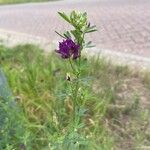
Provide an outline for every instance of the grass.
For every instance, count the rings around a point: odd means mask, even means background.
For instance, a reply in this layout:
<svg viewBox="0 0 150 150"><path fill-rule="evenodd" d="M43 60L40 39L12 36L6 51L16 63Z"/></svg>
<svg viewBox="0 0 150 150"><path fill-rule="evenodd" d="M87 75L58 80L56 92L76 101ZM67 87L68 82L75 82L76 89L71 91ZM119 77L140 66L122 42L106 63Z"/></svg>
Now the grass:
<svg viewBox="0 0 150 150"><path fill-rule="evenodd" d="M10 4L23 3L36 2L43 2L54 1L56 0L0 0L0 4Z"/></svg>
<svg viewBox="0 0 150 150"><path fill-rule="evenodd" d="M72 134L68 134L70 127L70 118L72 111L72 105L69 96L69 91L65 77L70 67L67 61L61 59L54 54L46 54L38 47L31 45L22 45L12 48L7 48L3 46L0 46L0 61L15 99L16 105L9 105L2 97L0 103L2 109L0 109L3 123L0 124L0 149L5 149L10 150L14 149L41 150L69 150L73 149L78 150L109 150L113 149L118 150L128 150L141 148L150 146L150 110L149 112L150 105L149 101L150 93L150 73L146 72L142 73L130 70L127 66L115 66L101 57L93 58L84 58L82 61L84 71L82 75L83 85L86 90L84 106L87 111L83 112L83 117L84 127L80 126L76 131L72 131ZM78 143L73 143L74 138L78 140Z"/></svg>

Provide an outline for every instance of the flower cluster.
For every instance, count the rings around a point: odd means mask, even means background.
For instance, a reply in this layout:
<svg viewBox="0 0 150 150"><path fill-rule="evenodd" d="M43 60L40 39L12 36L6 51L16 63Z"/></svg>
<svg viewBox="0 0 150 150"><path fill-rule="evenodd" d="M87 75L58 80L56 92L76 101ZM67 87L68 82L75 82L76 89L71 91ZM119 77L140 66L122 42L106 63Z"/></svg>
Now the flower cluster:
<svg viewBox="0 0 150 150"><path fill-rule="evenodd" d="M60 53L62 58L66 59L72 57L74 58L72 59L77 59L80 55L79 48L80 50L80 45L76 44L75 42L68 38L68 39L62 41L64 42L59 42L59 50L56 50L57 53Z"/></svg>

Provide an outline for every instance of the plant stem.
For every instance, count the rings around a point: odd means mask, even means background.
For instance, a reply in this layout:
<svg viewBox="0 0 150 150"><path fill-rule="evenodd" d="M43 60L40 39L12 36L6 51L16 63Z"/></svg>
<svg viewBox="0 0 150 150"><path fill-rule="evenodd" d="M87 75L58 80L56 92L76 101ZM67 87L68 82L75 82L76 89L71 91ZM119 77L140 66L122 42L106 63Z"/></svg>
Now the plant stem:
<svg viewBox="0 0 150 150"><path fill-rule="evenodd" d="M79 60L79 68L80 70L81 62L81 52L83 49L83 44L85 35L84 31L81 36L82 38L82 39L81 43L79 43L81 46L80 50L79 54L80 52L79 57L80 55Z"/></svg>
<svg viewBox="0 0 150 150"><path fill-rule="evenodd" d="M71 59L69 57L69 62L72 69L73 70L73 74L77 75L76 74L76 70L73 65Z"/></svg>

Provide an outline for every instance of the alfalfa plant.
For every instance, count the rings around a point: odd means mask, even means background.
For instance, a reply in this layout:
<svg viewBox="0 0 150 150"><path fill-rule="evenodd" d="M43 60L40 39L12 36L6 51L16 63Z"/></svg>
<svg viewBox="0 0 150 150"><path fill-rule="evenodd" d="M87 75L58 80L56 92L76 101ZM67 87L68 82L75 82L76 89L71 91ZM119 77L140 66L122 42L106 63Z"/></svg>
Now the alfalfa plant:
<svg viewBox="0 0 150 150"><path fill-rule="evenodd" d="M68 95L70 98L70 104L72 108L70 124L70 128L68 132L67 130L67 135L64 142L64 148L70 149L71 148L79 149L84 146L86 145L84 140L84 136L79 136L79 130L81 130L85 125L83 119L82 119L87 111L85 107L85 103L86 99L85 98L86 94L85 81L82 77L82 73L84 72L84 64L82 63L85 63L84 58L82 55L82 53L85 48L89 48L92 47L92 41L86 42L85 39L86 34L97 31L96 27L95 25L91 26L91 25L88 21L86 12L82 13L80 12L72 11L69 16L63 12L58 12L61 17L73 27L73 29L65 32L61 34L56 31L56 33L62 37L63 41L59 43L59 49L55 51L60 54L62 58L66 60L61 62L64 63L66 62L70 64L70 69L66 74L66 81L68 85L69 89ZM69 138L69 142L68 144L68 140Z"/></svg>

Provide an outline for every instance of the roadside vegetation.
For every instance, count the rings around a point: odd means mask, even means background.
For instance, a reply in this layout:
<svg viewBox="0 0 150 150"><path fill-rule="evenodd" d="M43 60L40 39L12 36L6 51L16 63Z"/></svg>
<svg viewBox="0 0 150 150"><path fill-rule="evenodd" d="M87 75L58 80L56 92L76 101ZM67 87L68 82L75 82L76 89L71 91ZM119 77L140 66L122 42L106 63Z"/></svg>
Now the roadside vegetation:
<svg viewBox="0 0 150 150"><path fill-rule="evenodd" d="M85 57L82 61L82 67L85 69L81 76L86 89L84 106L87 109L81 113L84 126L80 126L74 135L67 135L67 131L69 130L70 115L73 110L69 95L65 89L67 89L66 73L69 69L70 66L67 61L60 59L60 57L50 53L44 53L41 49L36 46L30 45L22 45L12 48L7 48L3 46L0 46L0 63L7 78L13 97L9 99L0 92L0 111L1 115L0 120L0 149L9 150L15 149L40 150L67 150L74 139L78 141L75 145L74 150L109 150L113 149L118 150L131 150L135 149L146 148L150 146L150 92L150 72L138 72L126 66L114 65L110 62L98 56L89 58Z"/></svg>
<svg viewBox="0 0 150 150"><path fill-rule="evenodd" d="M53 1L57 1L55 0L0 0L0 4L10 4L23 3L36 2L44 2Z"/></svg>

